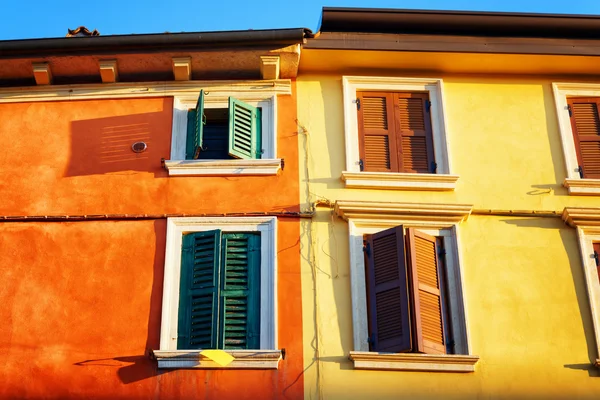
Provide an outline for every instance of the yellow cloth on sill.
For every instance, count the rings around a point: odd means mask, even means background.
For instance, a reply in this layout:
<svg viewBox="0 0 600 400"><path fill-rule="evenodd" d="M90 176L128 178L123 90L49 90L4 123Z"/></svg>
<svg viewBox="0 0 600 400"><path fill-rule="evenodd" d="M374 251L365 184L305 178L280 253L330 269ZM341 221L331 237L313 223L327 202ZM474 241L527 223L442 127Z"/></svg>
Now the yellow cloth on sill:
<svg viewBox="0 0 600 400"><path fill-rule="evenodd" d="M235 358L226 352L222 350L203 350L200 354L205 357L224 367L230 364Z"/></svg>

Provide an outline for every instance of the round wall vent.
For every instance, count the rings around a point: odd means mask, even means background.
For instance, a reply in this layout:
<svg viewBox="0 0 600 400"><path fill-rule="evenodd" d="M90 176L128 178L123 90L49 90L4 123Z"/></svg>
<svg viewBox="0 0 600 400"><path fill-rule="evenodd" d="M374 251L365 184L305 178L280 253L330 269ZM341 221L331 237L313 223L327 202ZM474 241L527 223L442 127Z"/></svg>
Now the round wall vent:
<svg viewBox="0 0 600 400"><path fill-rule="evenodd" d="M143 142L137 142L133 144L132 147L133 152L138 153L144 152L147 148L147 144Z"/></svg>

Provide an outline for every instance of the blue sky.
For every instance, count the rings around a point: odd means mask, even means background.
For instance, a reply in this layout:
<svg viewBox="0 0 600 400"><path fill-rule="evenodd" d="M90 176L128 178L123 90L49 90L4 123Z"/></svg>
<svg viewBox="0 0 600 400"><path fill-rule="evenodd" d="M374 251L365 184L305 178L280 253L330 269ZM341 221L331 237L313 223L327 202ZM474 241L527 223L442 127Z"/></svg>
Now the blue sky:
<svg viewBox="0 0 600 400"><path fill-rule="evenodd" d="M581 14L600 14L600 0L422 0L418 1L386 0L306 0L299 1L267 0L250 2L246 0L194 0L186 2L170 0L137 0L65 1L51 2L39 0L4 0L2 6L2 22L0 26L0 40L20 39L64 36L69 28L73 29L80 25L99 30L102 35L117 34L209 31L222 30L268 29L277 28L305 27L315 31L318 27L322 6L389 8L414 8L415 3L422 9L535 12Z"/></svg>

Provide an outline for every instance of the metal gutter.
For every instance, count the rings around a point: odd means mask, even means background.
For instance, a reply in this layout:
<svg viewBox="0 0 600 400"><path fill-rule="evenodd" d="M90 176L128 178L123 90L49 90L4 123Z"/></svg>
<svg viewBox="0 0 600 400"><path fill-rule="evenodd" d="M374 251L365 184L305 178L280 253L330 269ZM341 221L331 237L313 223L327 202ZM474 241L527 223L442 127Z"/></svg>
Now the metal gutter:
<svg viewBox="0 0 600 400"><path fill-rule="evenodd" d="M491 37L523 37L589 39L600 39L600 16L594 15L547 14L525 13L414 10L398 9L348 8L324 7L319 32L401 33L414 34L482 36Z"/></svg>
<svg viewBox="0 0 600 400"><path fill-rule="evenodd" d="M39 57L47 55L80 55L104 53L109 52L114 54L135 52L137 53L202 49L210 48L261 47L274 46L283 47L295 44L303 43L306 37L314 37L309 29L302 28L258 30L207 32L179 33L145 34L117 35L88 37L73 37L0 41L0 58L8 58L34 56Z"/></svg>

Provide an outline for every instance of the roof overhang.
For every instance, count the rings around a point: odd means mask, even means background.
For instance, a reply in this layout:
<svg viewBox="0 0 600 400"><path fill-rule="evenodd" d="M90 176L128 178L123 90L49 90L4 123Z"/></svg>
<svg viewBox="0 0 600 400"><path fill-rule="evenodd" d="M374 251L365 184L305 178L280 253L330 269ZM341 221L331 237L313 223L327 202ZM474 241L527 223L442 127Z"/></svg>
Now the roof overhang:
<svg viewBox="0 0 600 400"><path fill-rule="evenodd" d="M219 79L261 79L266 70L269 77L264 79L295 78L298 68L301 45L310 32L303 28L293 29L182 33L170 34L126 35L0 41L0 87L35 85L34 69L44 65L53 84L98 83L103 82L106 76L117 77L121 82L166 81L185 78L187 70L188 79L200 80ZM276 69L278 77L272 76ZM108 71L106 65L112 65Z"/></svg>

